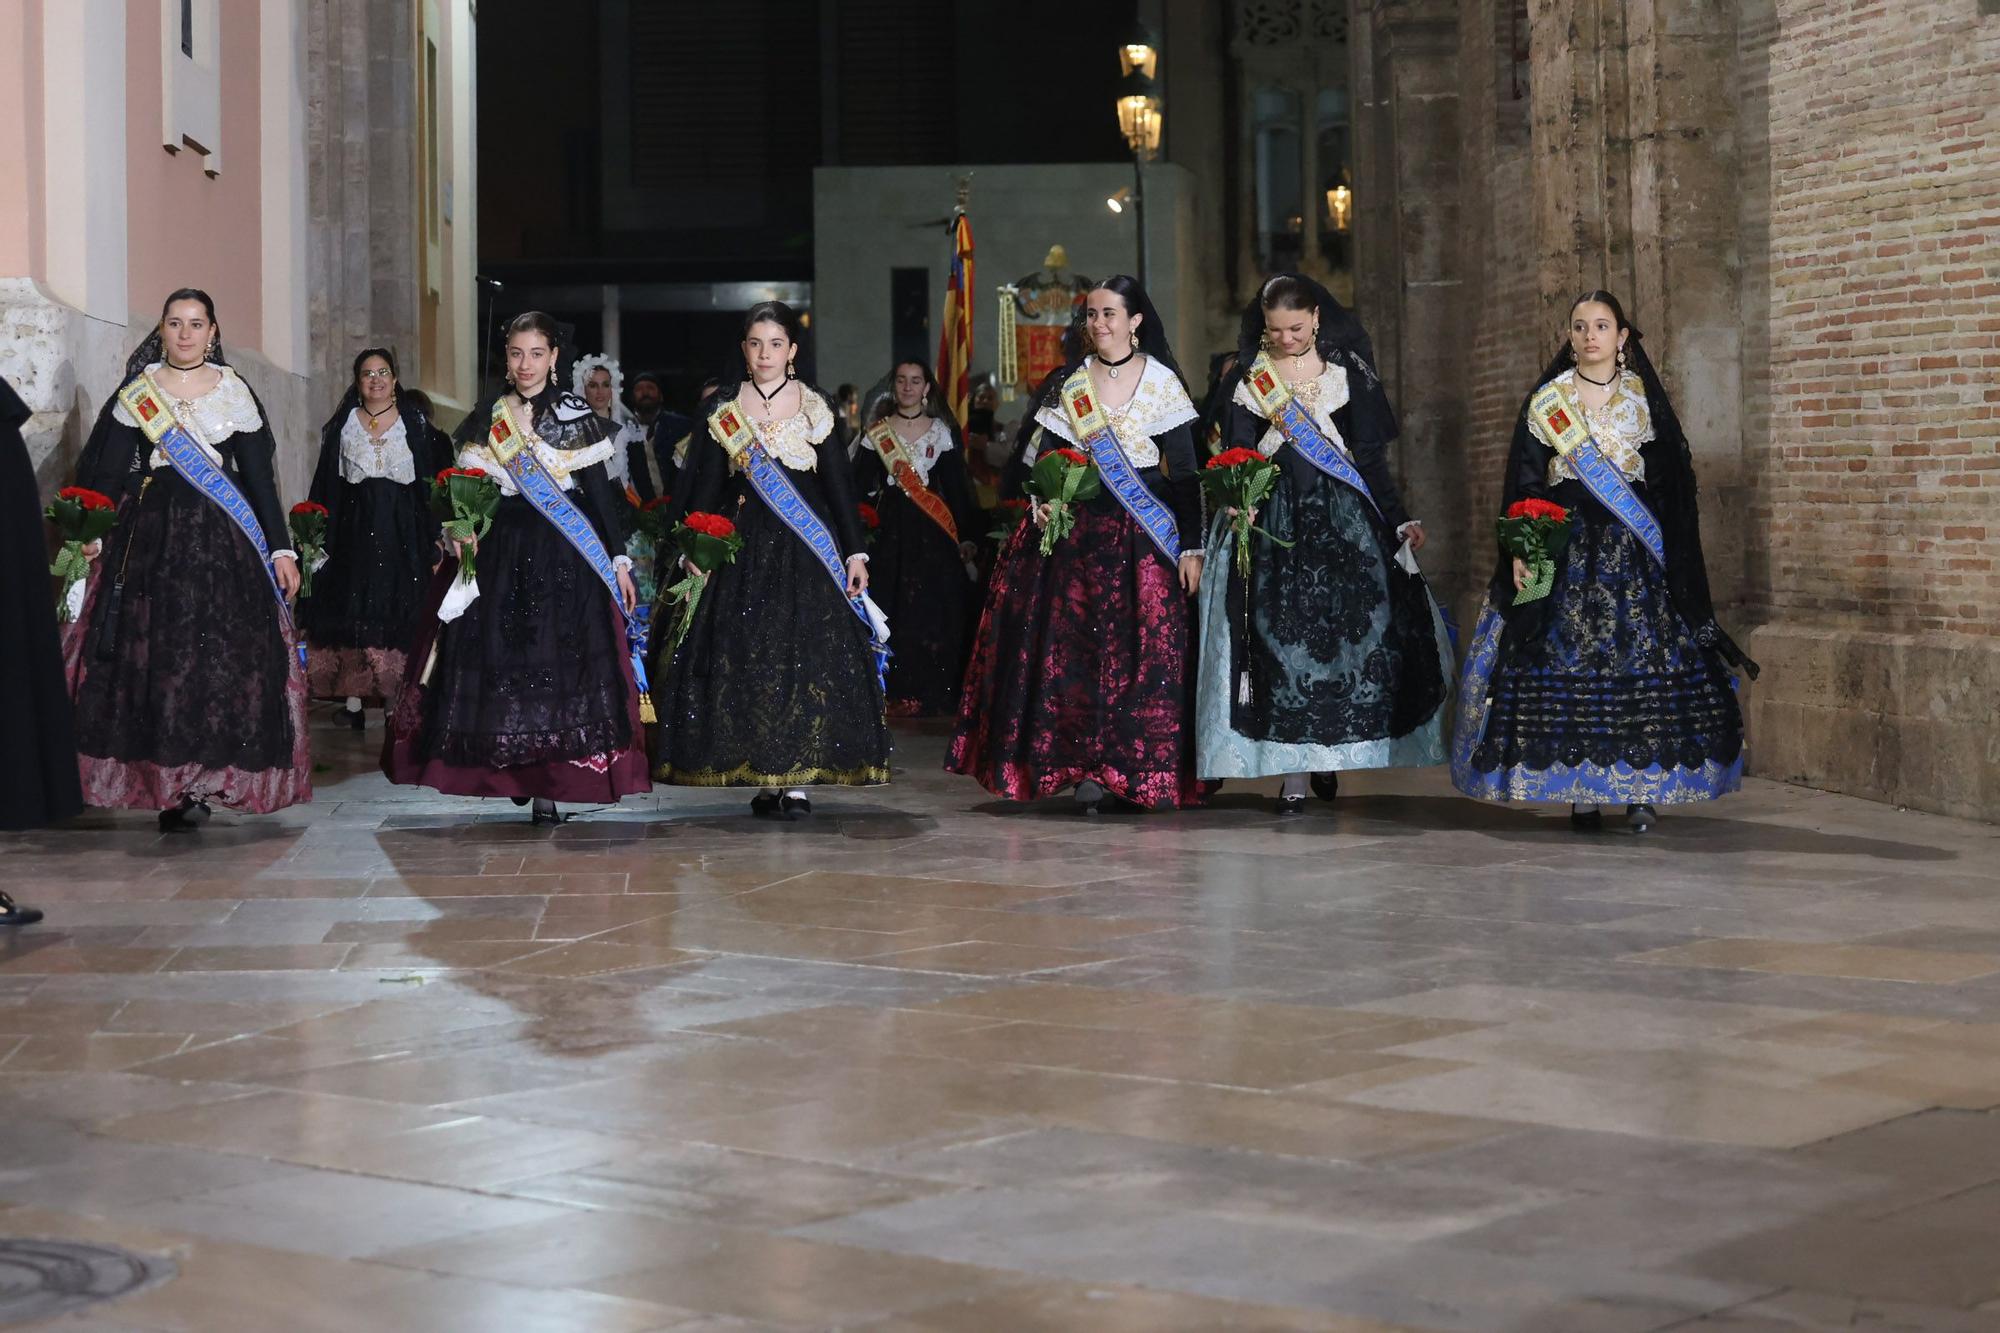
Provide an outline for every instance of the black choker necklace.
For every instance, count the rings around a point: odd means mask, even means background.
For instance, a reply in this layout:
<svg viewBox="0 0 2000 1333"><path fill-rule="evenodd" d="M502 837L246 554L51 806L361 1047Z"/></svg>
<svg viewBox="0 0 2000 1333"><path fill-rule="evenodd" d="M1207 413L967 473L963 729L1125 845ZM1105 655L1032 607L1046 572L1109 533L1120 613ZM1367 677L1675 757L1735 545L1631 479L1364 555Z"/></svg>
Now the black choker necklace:
<svg viewBox="0 0 2000 1333"><path fill-rule="evenodd" d="M905 420L914 421L923 419L927 414L924 409L919 409L915 414L904 413L899 407L895 409L895 414L900 418Z"/></svg>
<svg viewBox="0 0 2000 1333"><path fill-rule="evenodd" d="M368 410L363 403L361 410L373 421L378 420L395 409L396 405L393 401L379 412Z"/></svg>
<svg viewBox="0 0 2000 1333"><path fill-rule="evenodd" d="M789 377L781 379L770 393L766 394L754 380L749 381L753 390L758 394L767 408L777 395L782 392L785 386L789 381Z"/></svg>
<svg viewBox="0 0 2000 1333"><path fill-rule="evenodd" d="M1138 349L1135 345L1124 358L1116 361L1110 361L1103 359L1100 355L1099 364L1107 370L1110 377L1114 380L1118 378L1119 369L1130 362L1138 353Z"/></svg>
<svg viewBox="0 0 2000 1333"><path fill-rule="evenodd" d="M1596 380L1584 373L1579 365L1575 370L1578 377L1598 387L1609 387L1616 382L1617 376L1616 370L1611 378L1603 381Z"/></svg>
<svg viewBox="0 0 2000 1333"><path fill-rule="evenodd" d="M206 362L199 362L194 365L183 367L172 362L170 358L167 358L165 364L179 373L186 374L205 367Z"/></svg>

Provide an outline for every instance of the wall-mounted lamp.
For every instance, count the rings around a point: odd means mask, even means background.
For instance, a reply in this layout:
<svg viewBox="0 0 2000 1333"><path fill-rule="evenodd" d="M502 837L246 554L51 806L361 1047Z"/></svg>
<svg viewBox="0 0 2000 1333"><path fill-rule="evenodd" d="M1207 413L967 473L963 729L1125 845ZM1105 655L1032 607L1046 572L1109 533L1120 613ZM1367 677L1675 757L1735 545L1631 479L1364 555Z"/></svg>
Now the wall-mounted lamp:
<svg viewBox="0 0 2000 1333"><path fill-rule="evenodd" d="M1353 195L1350 188L1344 183L1326 191L1327 210L1335 231L1344 232L1350 230Z"/></svg>
<svg viewBox="0 0 2000 1333"><path fill-rule="evenodd" d="M1122 214L1126 204L1130 199L1132 192L1130 187L1120 187L1115 193L1105 199L1106 207L1115 214Z"/></svg>

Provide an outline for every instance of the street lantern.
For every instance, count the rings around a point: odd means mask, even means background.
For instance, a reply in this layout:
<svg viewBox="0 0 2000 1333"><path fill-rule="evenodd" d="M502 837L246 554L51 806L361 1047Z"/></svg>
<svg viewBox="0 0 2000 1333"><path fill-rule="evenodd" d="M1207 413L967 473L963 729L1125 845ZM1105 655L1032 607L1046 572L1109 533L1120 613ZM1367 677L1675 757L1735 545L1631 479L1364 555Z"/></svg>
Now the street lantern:
<svg viewBox="0 0 2000 1333"><path fill-rule="evenodd" d="M1120 129L1131 151L1146 161L1157 156L1163 126L1162 104L1156 93L1154 80L1143 71L1135 69L1124 76L1118 84L1117 112Z"/></svg>
<svg viewBox="0 0 2000 1333"><path fill-rule="evenodd" d="M1152 31L1142 23L1135 22L1127 28L1121 40L1120 51L1121 72L1128 75L1136 71L1150 79L1157 76L1157 43Z"/></svg>

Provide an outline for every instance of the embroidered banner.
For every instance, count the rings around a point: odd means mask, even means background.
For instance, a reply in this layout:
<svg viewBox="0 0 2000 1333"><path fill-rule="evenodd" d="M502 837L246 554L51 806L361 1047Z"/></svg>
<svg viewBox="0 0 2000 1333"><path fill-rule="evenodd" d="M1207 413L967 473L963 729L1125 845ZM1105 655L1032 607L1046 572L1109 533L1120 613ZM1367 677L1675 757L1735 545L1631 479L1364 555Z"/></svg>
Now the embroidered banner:
<svg viewBox="0 0 2000 1333"><path fill-rule="evenodd" d="M225 513L247 537L256 553L278 605L283 632L292 640L302 668L307 660L307 646L296 634L289 605L276 577L268 542L250 502L197 441L167 407L165 397L146 371L119 390L118 398L137 422L146 438L165 455L178 474Z"/></svg>
<svg viewBox="0 0 2000 1333"><path fill-rule="evenodd" d="M1120 445L1101 406L1097 405L1087 367L1079 367L1064 383L1061 396L1074 436L1088 449L1110 491L1155 544L1170 564L1177 563L1181 549L1176 517L1145 484Z"/></svg>
<svg viewBox="0 0 2000 1333"><path fill-rule="evenodd" d="M1359 471L1343 451L1329 440L1273 366L1267 354L1260 351L1246 373L1245 384L1263 416L1278 427L1288 443L1321 472L1359 492L1381 517L1379 505Z"/></svg>
<svg viewBox="0 0 2000 1333"><path fill-rule="evenodd" d="M1589 431L1583 405L1556 380L1539 388L1530 400L1530 412L1542 423L1555 450L1569 462L1592 495L1630 529L1661 567L1666 563L1661 525L1613 464L1601 452Z"/></svg>
<svg viewBox="0 0 2000 1333"><path fill-rule="evenodd" d="M869 429L868 436L897 484L925 515L938 525L955 544L959 541L955 520L948 505L935 492L931 491L917 473L904 444L885 418Z"/></svg>

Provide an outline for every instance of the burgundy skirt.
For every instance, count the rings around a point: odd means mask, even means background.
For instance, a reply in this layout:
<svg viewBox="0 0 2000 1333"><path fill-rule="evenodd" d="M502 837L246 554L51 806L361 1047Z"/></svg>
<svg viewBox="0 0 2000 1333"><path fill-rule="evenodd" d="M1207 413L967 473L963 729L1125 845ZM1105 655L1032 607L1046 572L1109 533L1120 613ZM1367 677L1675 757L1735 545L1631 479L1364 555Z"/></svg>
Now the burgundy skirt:
<svg viewBox="0 0 2000 1333"><path fill-rule="evenodd" d="M1202 804L1208 794L1194 767L1192 616L1175 570L1115 499L1078 506L1076 526L1046 558L1039 551L1040 530L1024 522L1003 546L978 631L945 768L973 777L996 796L1023 802L1049 796L1089 779L1126 800L1157 809Z"/></svg>

